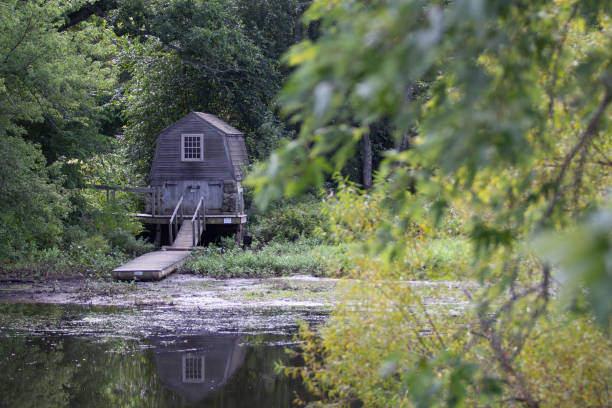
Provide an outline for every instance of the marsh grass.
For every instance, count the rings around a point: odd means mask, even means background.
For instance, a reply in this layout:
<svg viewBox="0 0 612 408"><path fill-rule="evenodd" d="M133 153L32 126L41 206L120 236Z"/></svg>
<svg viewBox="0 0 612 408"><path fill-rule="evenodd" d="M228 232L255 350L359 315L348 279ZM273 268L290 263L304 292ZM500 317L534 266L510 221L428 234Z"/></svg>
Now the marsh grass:
<svg viewBox="0 0 612 408"><path fill-rule="evenodd" d="M126 232L119 230L114 232L112 239L108 240L100 234L94 234L70 243L63 247L55 247L44 249L32 249L22 254L18 258L5 262L0 262L0 274L12 278L37 278L79 276L102 278L110 278L110 271L132 258L155 249L153 245Z"/></svg>
<svg viewBox="0 0 612 408"><path fill-rule="evenodd" d="M327 246L312 240L303 240L295 242L277 242L269 244L260 249L241 249L237 248L227 249L213 246L196 250L189 260L180 270L185 273L199 274L217 278L252 277L262 277L283 276L300 273L320 276L326 274L326 260L318 254L320 250L328 250Z"/></svg>

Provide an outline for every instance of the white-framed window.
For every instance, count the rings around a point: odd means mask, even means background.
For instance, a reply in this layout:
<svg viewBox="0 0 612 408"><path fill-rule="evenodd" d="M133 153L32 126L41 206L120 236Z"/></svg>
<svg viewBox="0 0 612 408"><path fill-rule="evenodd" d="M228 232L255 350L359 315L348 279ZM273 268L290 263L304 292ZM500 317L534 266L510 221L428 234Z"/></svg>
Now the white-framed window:
<svg viewBox="0 0 612 408"><path fill-rule="evenodd" d="M205 357L202 355L187 354L182 356L182 379L183 383L203 383L205 380Z"/></svg>
<svg viewBox="0 0 612 408"><path fill-rule="evenodd" d="M203 160L203 134L181 134L181 161L199 161Z"/></svg>

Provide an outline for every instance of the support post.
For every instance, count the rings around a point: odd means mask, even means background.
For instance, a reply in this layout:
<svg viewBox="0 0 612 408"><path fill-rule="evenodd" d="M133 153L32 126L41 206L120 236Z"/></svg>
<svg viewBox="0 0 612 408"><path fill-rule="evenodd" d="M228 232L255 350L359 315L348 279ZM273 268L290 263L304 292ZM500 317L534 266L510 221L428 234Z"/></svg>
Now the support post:
<svg viewBox="0 0 612 408"><path fill-rule="evenodd" d="M241 246L243 241L244 235L244 224L240 223L238 226L236 234L236 244L240 246Z"/></svg>
<svg viewBox="0 0 612 408"><path fill-rule="evenodd" d="M157 247L161 246L161 226L160 224L156 224L155 239L155 244Z"/></svg>

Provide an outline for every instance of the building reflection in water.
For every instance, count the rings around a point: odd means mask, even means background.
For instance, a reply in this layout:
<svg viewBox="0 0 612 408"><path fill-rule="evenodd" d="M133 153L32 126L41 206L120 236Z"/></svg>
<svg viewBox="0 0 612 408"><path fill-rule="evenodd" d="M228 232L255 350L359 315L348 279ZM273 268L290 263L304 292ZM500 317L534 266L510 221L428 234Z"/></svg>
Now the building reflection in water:
<svg viewBox="0 0 612 408"><path fill-rule="evenodd" d="M246 352L246 348L240 345L240 337L235 335L215 334L202 334L175 338L171 343L165 343L162 338L153 339L155 360L160 378L164 386L180 395L188 401L192 403L200 401L222 387L231 378L244 362Z"/></svg>

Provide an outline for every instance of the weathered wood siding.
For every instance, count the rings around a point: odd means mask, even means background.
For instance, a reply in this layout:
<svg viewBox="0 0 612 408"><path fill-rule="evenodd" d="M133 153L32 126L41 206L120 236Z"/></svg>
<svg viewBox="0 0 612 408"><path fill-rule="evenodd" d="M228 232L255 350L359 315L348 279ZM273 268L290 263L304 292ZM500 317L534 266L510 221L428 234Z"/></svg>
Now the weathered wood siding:
<svg viewBox="0 0 612 408"><path fill-rule="evenodd" d="M170 180L193 179L209 179L213 180L234 178L234 169L225 146L224 135L221 131L202 120L192 113L188 115L160 133L158 137L156 151L151 173L151 184L155 186L162 185L164 181ZM181 136L185 133L202 133L204 137L204 156L202 161L195 161L187 162L181 161Z"/></svg>
<svg viewBox="0 0 612 408"><path fill-rule="evenodd" d="M244 170L248 164L248 157L244 140L244 137L241 135L227 135L226 138L228 147L235 176L238 181L242 180L244 176Z"/></svg>
<svg viewBox="0 0 612 408"><path fill-rule="evenodd" d="M220 213L222 205L223 193L223 181L219 180L213 180L194 179L190 180L184 180L168 181L162 185L160 209L161 213L170 214L174 209L181 195L183 196L183 207L185 214L193 214L201 196L205 198L206 210L207 214L213 214Z"/></svg>
<svg viewBox="0 0 612 408"><path fill-rule="evenodd" d="M199 112L193 112L162 131L158 136L155 155L151 171L151 186L162 187L159 208L161 214L170 214L181 196L183 196L183 211L187 214L193 213L201 197L205 197L206 212L211 214L243 211L242 189L239 184L243 177L243 169L249 164L243 135L236 129L213 115ZM183 134L203 134L203 161L182 161L181 146Z"/></svg>

